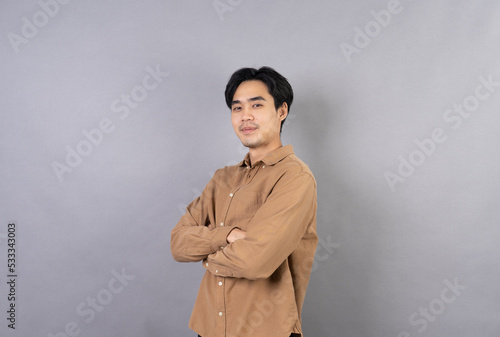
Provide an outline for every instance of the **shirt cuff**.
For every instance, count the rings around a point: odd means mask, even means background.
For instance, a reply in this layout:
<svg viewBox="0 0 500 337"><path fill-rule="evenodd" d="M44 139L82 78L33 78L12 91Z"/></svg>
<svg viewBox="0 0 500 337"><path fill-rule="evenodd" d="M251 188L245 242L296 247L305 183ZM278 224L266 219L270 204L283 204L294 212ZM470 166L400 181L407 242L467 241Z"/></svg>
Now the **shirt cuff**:
<svg viewBox="0 0 500 337"><path fill-rule="evenodd" d="M215 233L211 240L211 247L214 252L218 250L227 246L228 244L226 239L229 234L234 227L221 227L214 229Z"/></svg>

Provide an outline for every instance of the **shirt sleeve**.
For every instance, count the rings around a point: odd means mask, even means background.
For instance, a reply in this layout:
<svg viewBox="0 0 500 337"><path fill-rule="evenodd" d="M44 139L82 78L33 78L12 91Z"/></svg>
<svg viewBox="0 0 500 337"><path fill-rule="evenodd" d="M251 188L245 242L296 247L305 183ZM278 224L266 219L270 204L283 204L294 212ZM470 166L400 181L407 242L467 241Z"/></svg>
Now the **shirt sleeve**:
<svg viewBox="0 0 500 337"><path fill-rule="evenodd" d="M234 228L222 227L216 227L214 224L214 196L217 178L217 172L204 189L201 195L189 204L186 209L186 212L171 232L171 240L170 244L172 256L176 261L183 262L195 262L203 260L209 255L228 245L226 239L229 232Z"/></svg>
<svg viewBox="0 0 500 337"><path fill-rule="evenodd" d="M255 214L248 226L247 236L228 245L222 250L218 250L208 256L203 266L214 275L225 277L234 277L250 279L268 278L286 259L297 247L314 221L317 207L316 194L316 184L314 178L309 173L303 172L286 174L279 179L266 201Z"/></svg>

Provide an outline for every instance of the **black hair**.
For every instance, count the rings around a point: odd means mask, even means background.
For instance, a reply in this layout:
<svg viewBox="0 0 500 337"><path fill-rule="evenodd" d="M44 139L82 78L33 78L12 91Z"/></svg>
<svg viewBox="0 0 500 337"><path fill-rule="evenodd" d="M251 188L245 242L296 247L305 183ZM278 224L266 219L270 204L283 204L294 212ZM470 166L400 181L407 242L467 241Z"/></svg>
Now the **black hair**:
<svg viewBox="0 0 500 337"><path fill-rule="evenodd" d="M287 104L289 113L293 98L293 90L287 79L270 67L265 66L258 69L252 68L242 68L233 73L226 86L225 93L225 98L227 106L231 109L232 101L235 93L238 87L242 82L250 80L261 80L266 86L270 95L273 97L276 110L285 102ZM286 119L286 117L281 123L280 132Z"/></svg>

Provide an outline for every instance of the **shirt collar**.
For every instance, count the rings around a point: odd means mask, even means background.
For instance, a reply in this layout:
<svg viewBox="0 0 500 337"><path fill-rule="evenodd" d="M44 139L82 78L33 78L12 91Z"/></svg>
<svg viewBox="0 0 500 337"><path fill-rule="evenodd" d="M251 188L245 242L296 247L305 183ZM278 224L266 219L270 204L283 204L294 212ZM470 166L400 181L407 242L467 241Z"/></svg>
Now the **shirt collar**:
<svg viewBox="0 0 500 337"><path fill-rule="evenodd" d="M273 165L277 163L286 157L292 154L294 154L293 147L292 145L287 145L279 148L266 155L262 160L266 165ZM243 161L241 162L240 162L239 166L250 166L250 160L249 153L247 153ZM254 163L254 167L256 163Z"/></svg>

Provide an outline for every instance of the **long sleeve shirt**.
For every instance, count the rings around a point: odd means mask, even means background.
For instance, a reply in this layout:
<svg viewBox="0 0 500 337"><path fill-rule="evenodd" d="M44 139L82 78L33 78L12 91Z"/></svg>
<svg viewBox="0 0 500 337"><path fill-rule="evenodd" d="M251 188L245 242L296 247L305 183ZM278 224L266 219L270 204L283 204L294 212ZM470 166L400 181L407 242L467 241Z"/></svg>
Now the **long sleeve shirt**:
<svg viewBox="0 0 500 337"><path fill-rule="evenodd" d="M185 213L171 233L171 251L175 260L182 262L201 262L206 271L203 277L189 324L190 328L204 337L288 337L291 333L302 334L301 321L301 312L311 271L318 240L316 232L316 182L308 166L295 156L292 146L288 145L274 151L258 162L250 164L249 155L239 164L218 169L199 197L189 204ZM225 240L234 227L246 231L246 237L230 244Z"/></svg>

